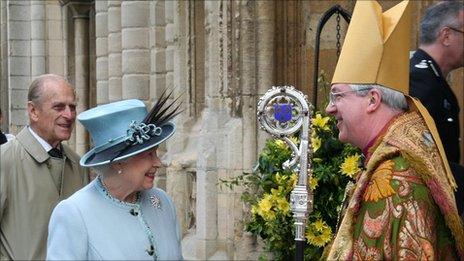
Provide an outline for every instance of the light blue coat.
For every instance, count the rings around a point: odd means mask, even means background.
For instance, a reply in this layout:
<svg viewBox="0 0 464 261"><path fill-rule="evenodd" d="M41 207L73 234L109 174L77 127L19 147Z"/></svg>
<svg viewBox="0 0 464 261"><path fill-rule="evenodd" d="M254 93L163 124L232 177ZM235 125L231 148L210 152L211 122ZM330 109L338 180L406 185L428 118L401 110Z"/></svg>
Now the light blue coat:
<svg viewBox="0 0 464 261"><path fill-rule="evenodd" d="M47 260L178 260L182 259L181 247L180 243L181 239L175 209L170 198L164 191L155 188L142 192L137 202L133 204L122 202L110 196L102 185L100 179L96 179L67 199L59 203L53 211L49 226L49 235L47 245Z"/></svg>

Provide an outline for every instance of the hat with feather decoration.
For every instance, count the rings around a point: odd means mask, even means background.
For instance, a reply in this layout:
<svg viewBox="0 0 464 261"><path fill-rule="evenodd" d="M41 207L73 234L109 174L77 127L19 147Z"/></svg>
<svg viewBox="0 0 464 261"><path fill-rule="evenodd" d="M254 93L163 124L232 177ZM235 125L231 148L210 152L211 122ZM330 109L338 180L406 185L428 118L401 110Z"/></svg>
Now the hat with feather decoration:
<svg viewBox="0 0 464 261"><path fill-rule="evenodd" d="M167 95L165 90L149 113L143 101L135 99L124 100L103 105L90 109L79 114L77 118L82 125L88 130L93 141L94 147L83 156L80 161L80 165L84 167L91 167L104 165L126 159L147 150L153 148L166 140L174 134L175 130L175 124L169 121L179 114L180 103L178 103L179 97L171 101L172 92Z"/></svg>

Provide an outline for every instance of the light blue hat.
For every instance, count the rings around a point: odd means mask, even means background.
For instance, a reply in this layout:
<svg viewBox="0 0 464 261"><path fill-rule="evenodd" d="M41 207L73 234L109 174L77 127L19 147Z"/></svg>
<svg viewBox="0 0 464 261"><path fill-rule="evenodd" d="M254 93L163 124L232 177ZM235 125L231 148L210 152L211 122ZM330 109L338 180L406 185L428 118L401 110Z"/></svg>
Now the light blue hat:
<svg viewBox="0 0 464 261"><path fill-rule="evenodd" d="M173 103L166 106L166 101L170 95L164 98L164 92L161 98L151 111L147 114L147 109L145 105L142 101L134 99L115 102L95 107L79 114L77 118L88 131L93 141L94 147L83 156L80 161L80 165L87 167L99 166L125 159L150 149L158 145L172 136L175 130L175 125L168 121L180 112L177 112L178 106L167 113Z"/></svg>

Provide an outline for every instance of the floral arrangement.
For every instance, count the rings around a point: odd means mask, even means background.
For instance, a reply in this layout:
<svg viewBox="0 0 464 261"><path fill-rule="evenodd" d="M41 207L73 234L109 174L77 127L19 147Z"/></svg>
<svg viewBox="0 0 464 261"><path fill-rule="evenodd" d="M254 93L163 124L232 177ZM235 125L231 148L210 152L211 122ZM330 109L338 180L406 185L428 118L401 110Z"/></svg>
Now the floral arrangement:
<svg viewBox="0 0 464 261"><path fill-rule="evenodd" d="M294 259L295 246L294 237L294 222L289 202L290 194L297 182L297 172L282 169L282 163L291 157L291 150L284 141L277 139L268 139L259 157L257 165L252 173L245 173L231 180L221 180L221 184L227 185L231 188L236 185L241 185L244 189L242 199L250 208L250 213L246 222L246 230L260 236L266 244L267 250L271 252L276 260ZM307 245L305 249L305 260L317 259L321 257L324 248L331 240L336 229L338 215L343 200L345 186L359 170L360 154L358 150L349 145L341 143L338 139L338 132L335 119L317 112L311 121L312 129L311 143L313 148L312 169L313 174L308 183L313 191L314 199L313 210L308 219L306 233ZM292 141L299 146L298 138L292 137Z"/></svg>

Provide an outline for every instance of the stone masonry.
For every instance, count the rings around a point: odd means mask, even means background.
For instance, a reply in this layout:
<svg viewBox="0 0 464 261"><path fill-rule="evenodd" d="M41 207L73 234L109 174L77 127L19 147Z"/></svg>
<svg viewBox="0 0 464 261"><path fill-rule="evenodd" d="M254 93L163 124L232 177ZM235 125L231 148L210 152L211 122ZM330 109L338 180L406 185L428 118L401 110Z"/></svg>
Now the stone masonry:
<svg viewBox="0 0 464 261"><path fill-rule="evenodd" d="M181 95L183 112L175 119L177 132L159 151L166 168L158 173L156 185L166 190L175 202L183 236L183 258L197 260L256 260L262 252L263 242L243 230L248 208L240 201L241 188L230 189L218 187L218 182L251 171L268 136L257 127L256 108L258 99L273 85L294 85L311 97L315 31L321 15L333 5L338 3L351 12L355 1L254 1L248 0L230 1L88 0L0 0L0 103L5 119L1 129L16 134L28 121L26 107L28 86L34 77L43 73L54 73L66 76L76 89L79 112L98 105L129 98L138 98L151 107L164 89L172 90L175 97ZM327 25L321 37L320 65L329 79L336 63L336 23L333 18ZM78 122L69 144L81 155L88 150L91 141L83 128ZM434 1L413 1L414 23L418 22L423 9ZM458 97L463 97L462 70L451 76ZM323 89L318 91L318 104L323 104L326 94ZM380 1L384 7L389 7L399 1ZM340 32L343 40L347 25L342 23ZM417 32L411 36L416 43Z"/></svg>

